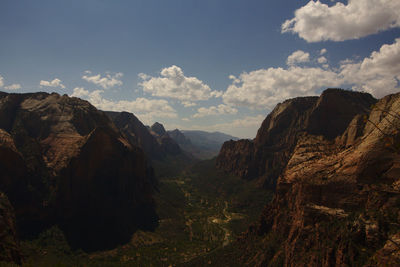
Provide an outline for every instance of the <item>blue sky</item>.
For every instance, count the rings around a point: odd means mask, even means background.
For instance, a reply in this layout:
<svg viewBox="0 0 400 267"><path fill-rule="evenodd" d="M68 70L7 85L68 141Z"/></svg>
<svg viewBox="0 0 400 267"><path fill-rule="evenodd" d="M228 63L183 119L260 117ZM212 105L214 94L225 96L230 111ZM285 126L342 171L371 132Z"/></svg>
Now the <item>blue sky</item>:
<svg viewBox="0 0 400 267"><path fill-rule="evenodd" d="M24 92L45 91L76 96L90 101L100 109L132 112L147 125L159 120L168 129L196 129L226 132L240 137L253 138L262 121L276 104L288 98L307 95L316 95L328 87L339 87L372 93L376 98L399 91L400 67L400 13L400 2L396 0L321 1L257 0L146 0L124 1L98 0L60 1L2 0L0 4L0 90L8 92Z"/></svg>

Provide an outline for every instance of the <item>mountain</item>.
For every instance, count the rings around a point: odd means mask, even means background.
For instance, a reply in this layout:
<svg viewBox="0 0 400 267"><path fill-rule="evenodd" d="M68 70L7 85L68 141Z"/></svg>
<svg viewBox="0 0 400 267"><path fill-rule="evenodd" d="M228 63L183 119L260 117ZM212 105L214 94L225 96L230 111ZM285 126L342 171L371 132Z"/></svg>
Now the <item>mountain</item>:
<svg viewBox="0 0 400 267"><path fill-rule="evenodd" d="M274 198L265 208L258 222L251 226L231 248L213 258L214 265L232 263L249 266L398 266L400 259L400 216L400 114L400 93L387 96L377 101L367 94L334 89L328 89L318 98L298 98L286 101L275 108L262 124L255 140L249 141L228 142L224 146L218 159L220 168L236 173L247 179L257 179L257 176L268 177L267 184L276 184ZM245 149L246 153L241 156L239 149Z"/></svg>
<svg viewBox="0 0 400 267"><path fill-rule="evenodd" d="M202 159L209 159L215 157L218 153L223 143L228 140L238 140L238 138L223 133L217 132L211 132L213 133L202 131L194 131L184 130L180 131L176 129L172 131L168 131L168 133L183 149L197 158Z"/></svg>
<svg viewBox="0 0 400 267"><path fill-rule="evenodd" d="M88 250L108 248L127 241L137 228L154 228L158 220L154 210L154 202L152 196L155 180L153 172L142 150L137 144L125 138L105 113L98 110L88 102L74 97L62 96L52 93L11 94L0 92L0 190L6 194L15 212L18 235L23 238L31 236L54 224L58 225L64 232L72 247Z"/></svg>
<svg viewBox="0 0 400 267"><path fill-rule="evenodd" d="M231 141L224 143L218 156L216 164L218 168L246 179L258 179L260 184L266 187L273 188L279 175L282 173L288 162L299 139L306 134L321 135L330 141L342 134L355 115L361 116L368 113L372 104L377 101L371 95L363 93L347 91L339 89L327 89L322 93L320 97L300 97L284 101L276 106L263 122L254 140L249 140Z"/></svg>
<svg viewBox="0 0 400 267"><path fill-rule="evenodd" d="M175 139L171 138L161 123L155 122L150 128L150 132L156 139L160 145L161 149L167 154L171 155L176 156L180 154L184 154L180 147L174 140Z"/></svg>

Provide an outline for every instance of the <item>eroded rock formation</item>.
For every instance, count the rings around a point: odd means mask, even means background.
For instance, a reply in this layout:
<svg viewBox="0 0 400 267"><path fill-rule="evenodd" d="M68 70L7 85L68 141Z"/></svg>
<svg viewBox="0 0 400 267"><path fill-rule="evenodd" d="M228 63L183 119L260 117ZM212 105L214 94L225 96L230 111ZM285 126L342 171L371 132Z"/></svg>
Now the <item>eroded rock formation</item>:
<svg viewBox="0 0 400 267"><path fill-rule="evenodd" d="M89 249L110 247L127 240L135 229L145 226L151 228L156 224L157 218L154 212L154 205L152 197L152 190L154 178L143 151L134 143L125 138L105 113L96 109L89 102L76 98L45 93L23 94L12 94L0 93L0 189L6 193L15 210L19 235L24 236L34 234L51 224L58 224L65 230L68 239L73 246Z"/></svg>
<svg viewBox="0 0 400 267"><path fill-rule="evenodd" d="M337 121L331 123L336 126L329 130L329 121L324 123L325 116L315 116L325 128L320 130L307 124L306 131L298 137L288 158L287 163L278 178L274 199L265 209L258 223L249 228L239 241L237 245L243 249L243 254L239 257L243 264L254 266L398 266L400 262L400 152L399 148L400 140L400 94L386 96L377 102L370 112L361 109L361 114L366 114L362 124L359 117L355 112L352 116L342 115L347 124ZM364 100L364 96L357 99L354 105L347 104L350 109ZM317 103L322 102L325 92Z"/></svg>
<svg viewBox="0 0 400 267"><path fill-rule="evenodd" d="M258 179L262 186L273 188L278 177L286 166L296 146L299 139L305 134L321 135L330 141L343 133L352 119L358 114L362 115L367 113L371 106L377 101L370 95L365 93L353 92L340 89L327 89L322 93L320 97L301 97L287 100L277 105L274 109L266 118L263 122L254 140L241 140L234 142L226 142L221 149L216 162L217 168L221 169L239 176L245 179Z"/></svg>

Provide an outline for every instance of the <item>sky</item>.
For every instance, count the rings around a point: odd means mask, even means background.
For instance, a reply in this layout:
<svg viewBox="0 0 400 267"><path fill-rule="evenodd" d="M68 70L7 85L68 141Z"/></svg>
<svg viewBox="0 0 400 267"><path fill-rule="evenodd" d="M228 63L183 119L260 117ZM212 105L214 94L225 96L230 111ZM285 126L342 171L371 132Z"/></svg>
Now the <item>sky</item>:
<svg viewBox="0 0 400 267"><path fill-rule="evenodd" d="M0 0L0 91L19 93L43 91L69 95L88 100L99 109L132 112L145 124L150 125L157 121L169 129L218 131L244 138L254 138L261 123L276 104L292 97L318 95L326 88L340 88L371 93L376 98L400 91L400 0L301 1L282 0L70 0Z"/></svg>

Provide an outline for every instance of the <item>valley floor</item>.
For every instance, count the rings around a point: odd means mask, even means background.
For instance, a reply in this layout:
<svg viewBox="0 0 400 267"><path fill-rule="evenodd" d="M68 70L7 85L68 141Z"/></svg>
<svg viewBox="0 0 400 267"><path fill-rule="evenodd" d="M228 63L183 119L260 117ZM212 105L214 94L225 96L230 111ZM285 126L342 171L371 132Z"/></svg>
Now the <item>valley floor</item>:
<svg viewBox="0 0 400 267"><path fill-rule="evenodd" d="M25 266L169 266L177 266L184 265L204 259L228 248L231 242L253 222L257 219L263 207L272 198L272 193L258 188L253 184L225 174L216 170L214 160L199 162L184 170L179 175L165 175L159 178L159 192L155 194L159 219L159 225L154 232L137 231L132 237L131 241L112 250L90 253L82 251L72 251L68 245L61 231L56 227L49 229L33 240L21 242L26 261ZM211 261L207 260L207 264L214 265Z"/></svg>

